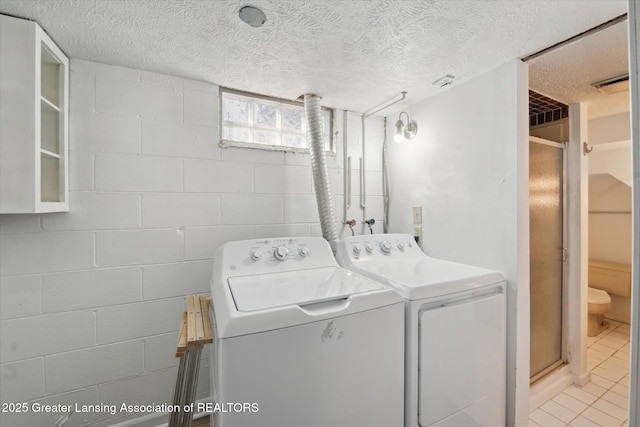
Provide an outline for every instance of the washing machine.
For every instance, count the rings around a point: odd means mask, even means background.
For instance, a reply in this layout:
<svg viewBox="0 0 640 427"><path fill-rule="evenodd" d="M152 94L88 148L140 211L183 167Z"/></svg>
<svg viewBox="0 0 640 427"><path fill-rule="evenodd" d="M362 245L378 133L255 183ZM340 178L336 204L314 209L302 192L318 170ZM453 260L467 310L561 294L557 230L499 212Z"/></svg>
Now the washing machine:
<svg viewBox="0 0 640 427"><path fill-rule="evenodd" d="M337 258L341 266L395 288L405 298L405 427L469 427L473 426L496 427L505 426L506 337L505 314L505 281L499 273L479 268L432 258L423 253L410 234L384 234L349 237L338 243Z"/></svg>
<svg viewBox="0 0 640 427"><path fill-rule="evenodd" d="M224 244L216 252L211 287L213 306L212 326L215 337L211 354L212 388L215 404L212 415L215 427L314 427L401 426L403 422L404 305L401 296L395 291L361 275L339 267L327 242L323 238L299 237L237 241Z"/></svg>

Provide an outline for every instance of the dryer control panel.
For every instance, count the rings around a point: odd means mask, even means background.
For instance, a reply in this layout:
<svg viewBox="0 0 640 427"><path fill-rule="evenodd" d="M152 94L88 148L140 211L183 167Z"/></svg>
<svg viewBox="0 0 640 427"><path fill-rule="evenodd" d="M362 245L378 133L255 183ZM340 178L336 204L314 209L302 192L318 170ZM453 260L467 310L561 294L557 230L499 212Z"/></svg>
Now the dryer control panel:
<svg viewBox="0 0 640 427"><path fill-rule="evenodd" d="M371 235L354 236L343 239L338 245L337 258L348 258L351 263L366 263L389 262L395 259L404 261L413 260L420 260L426 257L412 236L408 234L377 234Z"/></svg>

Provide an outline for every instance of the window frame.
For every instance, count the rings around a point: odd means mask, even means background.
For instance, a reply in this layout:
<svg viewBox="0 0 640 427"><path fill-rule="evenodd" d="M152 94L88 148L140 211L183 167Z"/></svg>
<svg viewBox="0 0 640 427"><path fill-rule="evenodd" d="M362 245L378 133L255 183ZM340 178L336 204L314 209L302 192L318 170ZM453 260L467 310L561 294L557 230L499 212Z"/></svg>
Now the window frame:
<svg viewBox="0 0 640 427"><path fill-rule="evenodd" d="M260 100L265 101L265 104L276 104L280 107L282 105L295 107L304 111L304 106L303 102L296 100L292 100L264 95L220 86L219 89L219 116L218 120L219 128L219 146L223 148L232 147L248 148L272 151L290 152L299 153L309 153L309 148L305 148L283 145L274 145L251 142L235 141L223 138L224 125L223 110L223 94L227 94L251 99L252 103L252 107L249 112L252 124L243 126L251 129L275 131L279 133L282 138L282 134L300 134L294 131L288 131L282 128L282 118L280 113L277 119L278 127L277 129L262 127L255 124L254 113L255 100ZM325 154L336 156L336 150L334 132L335 110L328 107L322 106L321 111L329 113L329 130L328 134L329 140L329 150L325 150ZM306 131L302 133L306 141L307 136Z"/></svg>

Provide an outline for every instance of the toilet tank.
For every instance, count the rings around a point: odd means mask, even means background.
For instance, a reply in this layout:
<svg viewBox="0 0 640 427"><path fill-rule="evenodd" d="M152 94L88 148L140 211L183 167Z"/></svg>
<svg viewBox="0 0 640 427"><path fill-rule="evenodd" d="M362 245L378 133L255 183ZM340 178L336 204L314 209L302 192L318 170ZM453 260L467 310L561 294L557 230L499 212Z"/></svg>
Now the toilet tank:
<svg viewBox="0 0 640 427"><path fill-rule="evenodd" d="M612 294L624 297L631 297L631 265L622 264L599 260L589 260L589 275L588 279L589 287L600 289Z"/></svg>

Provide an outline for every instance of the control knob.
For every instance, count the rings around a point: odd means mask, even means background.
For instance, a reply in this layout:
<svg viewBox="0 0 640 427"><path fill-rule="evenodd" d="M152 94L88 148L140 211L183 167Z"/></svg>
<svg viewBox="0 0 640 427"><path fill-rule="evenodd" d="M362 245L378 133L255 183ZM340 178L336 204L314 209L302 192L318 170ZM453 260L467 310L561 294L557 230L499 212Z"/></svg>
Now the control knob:
<svg viewBox="0 0 640 427"><path fill-rule="evenodd" d="M302 257L306 257L310 255L310 250L307 246L300 248L299 252Z"/></svg>
<svg viewBox="0 0 640 427"><path fill-rule="evenodd" d="M251 254L251 256L252 260L256 261L260 259L262 255L262 252L259 250L254 250Z"/></svg>
<svg viewBox="0 0 640 427"><path fill-rule="evenodd" d="M367 252L370 253L373 251L374 247L371 243L367 243L365 246Z"/></svg>
<svg viewBox="0 0 640 427"><path fill-rule="evenodd" d="M390 253L392 247L390 242L388 241L384 241L380 243L380 249L381 249L383 253L387 254Z"/></svg>
<svg viewBox="0 0 640 427"><path fill-rule="evenodd" d="M360 254L361 250L362 252L362 247L359 245L354 245L353 250L354 254L356 255Z"/></svg>
<svg viewBox="0 0 640 427"><path fill-rule="evenodd" d="M403 250L404 250L405 244L403 242L399 242L397 245L398 249Z"/></svg>
<svg viewBox="0 0 640 427"><path fill-rule="evenodd" d="M284 246L279 246L274 250L273 254L275 258L281 261L283 261L288 258L288 253L289 253L288 249Z"/></svg>

